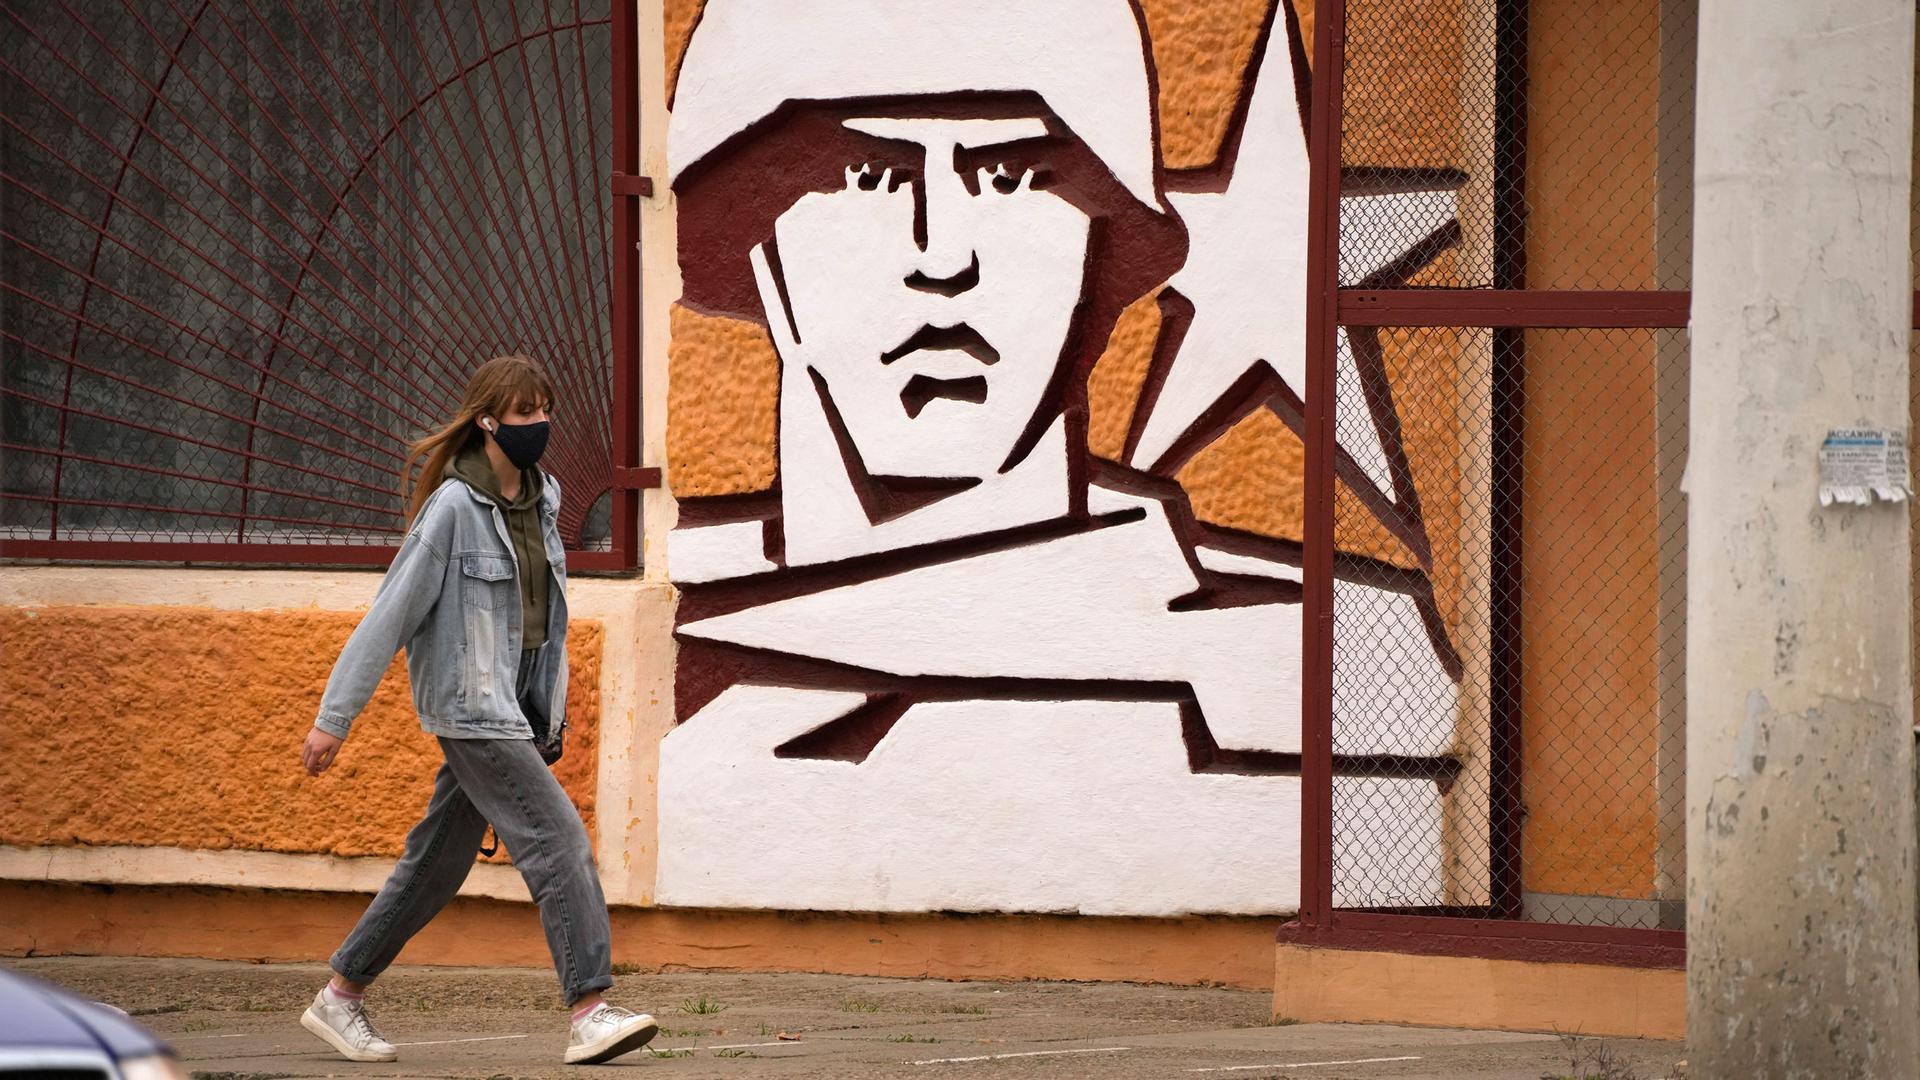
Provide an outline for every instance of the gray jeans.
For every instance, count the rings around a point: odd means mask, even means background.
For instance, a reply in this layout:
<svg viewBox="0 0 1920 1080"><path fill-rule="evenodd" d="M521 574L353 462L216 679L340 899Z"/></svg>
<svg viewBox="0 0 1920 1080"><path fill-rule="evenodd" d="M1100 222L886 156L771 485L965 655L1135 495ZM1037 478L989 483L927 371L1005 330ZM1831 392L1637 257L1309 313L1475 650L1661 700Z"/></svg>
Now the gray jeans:
<svg viewBox="0 0 1920 1080"><path fill-rule="evenodd" d="M510 853L536 903L566 1003L612 985L609 916L585 828L575 809L528 739L439 739L444 758L424 818L409 832L401 859L377 896L330 961L333 971L353 982L369 983L391 964L404 946L454 897L473 866L489 822Z"/></svg>

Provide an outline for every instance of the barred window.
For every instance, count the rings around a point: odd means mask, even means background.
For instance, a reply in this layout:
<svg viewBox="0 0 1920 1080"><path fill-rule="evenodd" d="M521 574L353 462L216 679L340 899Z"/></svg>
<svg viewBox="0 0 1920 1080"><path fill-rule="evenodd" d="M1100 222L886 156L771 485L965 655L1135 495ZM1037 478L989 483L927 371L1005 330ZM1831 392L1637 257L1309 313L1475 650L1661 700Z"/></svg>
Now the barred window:
<svg viewBox="0 0 1920 1080"><path fill-rule="evenodd" d="M567 0L337 4L312 0L161 0L157 3L75 2L8 6L0 21L0 357L0 534L8 554L286 561L377 561L398 538L404 444L455 410L469 371L494 354L524 352L546 365L558 384L555 440L545 461L567 493L561 527L571 550L606 551L613 542L615 414L611 297L613 24L606 5Z"/></svg>

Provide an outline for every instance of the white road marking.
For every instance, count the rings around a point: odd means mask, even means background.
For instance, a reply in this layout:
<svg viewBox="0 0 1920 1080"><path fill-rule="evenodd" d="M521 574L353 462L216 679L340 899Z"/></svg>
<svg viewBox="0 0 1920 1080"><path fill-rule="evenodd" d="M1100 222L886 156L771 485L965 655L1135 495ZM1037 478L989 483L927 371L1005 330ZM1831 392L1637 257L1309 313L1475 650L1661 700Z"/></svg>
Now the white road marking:
<svg viewBox="0 0 1920 1080"><path fill-rule="evenodd" d="M240 1034L201 1035L180 1037L166 1040L170 1042L179 1042L212 1039L226 1039L247 1037L245 1033Z"/></svg>
<svg viewBox="0 0 1920 1080"><path fill-rule="evenodd" d="M391 1045L398 1047L413 1046L445 1045L450 1044L514 1040L528 1038L532 1035L522 1034L488 1037L480 1037L414 1042L405 1042Z"/></svg>
<svg viewBox="0 0 1920 1080"><path fill-rule="evenodd" d="M1210 1073L1259 1070L1266 1069L1282 1069L1412 1061L1423 1060L1418 1056L1400 1056L1375 1058L1268 1064L1226 1067L1199 1068L1187 1070L1194 1073Z"/></svg>
<svg viewBox="0 0 1920 1080"><path fill-rule="evenodd" d="M959 1063L1032 1057L1098 1053L1128 1052L1131 1048L1125 1047L1107 1047L1103 1048L1069 1049L1046 1051L1037 1051L936 1059L917 1060L910 1063L917 1066L950 1063Z"/></svg>
<svg viewBox="0 0 1920 1080"><path fill-rule="evenodd" d="M690 1047L686 1049L705 1050L746 1049L751 1048L794 1046L802 1045L799 1041L791 1040L768 1042L745 1044L734 1044L699 1047Z"/></svg>

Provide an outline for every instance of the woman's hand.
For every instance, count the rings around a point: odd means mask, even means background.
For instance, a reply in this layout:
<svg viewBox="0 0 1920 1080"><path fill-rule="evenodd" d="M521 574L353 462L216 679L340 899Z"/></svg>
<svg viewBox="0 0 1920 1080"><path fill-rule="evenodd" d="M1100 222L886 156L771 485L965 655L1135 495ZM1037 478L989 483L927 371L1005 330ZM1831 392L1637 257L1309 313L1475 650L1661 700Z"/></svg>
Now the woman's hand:
<svg viewBox="0 0 1920 1080"><path fill-rule="evenodd" d="M333 764L344 740L315 727L308 733L302 751L303 765L310 776L318 776Z"/></svg>

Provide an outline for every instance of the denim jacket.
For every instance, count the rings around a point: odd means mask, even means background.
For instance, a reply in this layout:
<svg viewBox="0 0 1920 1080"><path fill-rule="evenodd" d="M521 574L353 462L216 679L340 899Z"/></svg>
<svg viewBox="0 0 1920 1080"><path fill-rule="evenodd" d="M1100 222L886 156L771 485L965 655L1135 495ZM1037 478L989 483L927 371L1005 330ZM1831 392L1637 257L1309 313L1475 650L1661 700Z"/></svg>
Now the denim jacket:
<svg viewBox="0 0 1920 1080"><path fill-rule="evenodd" d="M518 567L502 512L485 496L457 478L446 478L424 504L368 610L340 653L323 694L314 726L343 739L372 695L399 647L405 646L415 706L425 732L451 738L533 738L533 729L516 699L515 679L523 634L519 572L550 573L547 637L532 668L530 704L545 713L554 732L563 727L567 684L564 549L557 526L561 488L548 473L539 507L547 566Z"/></svg>

